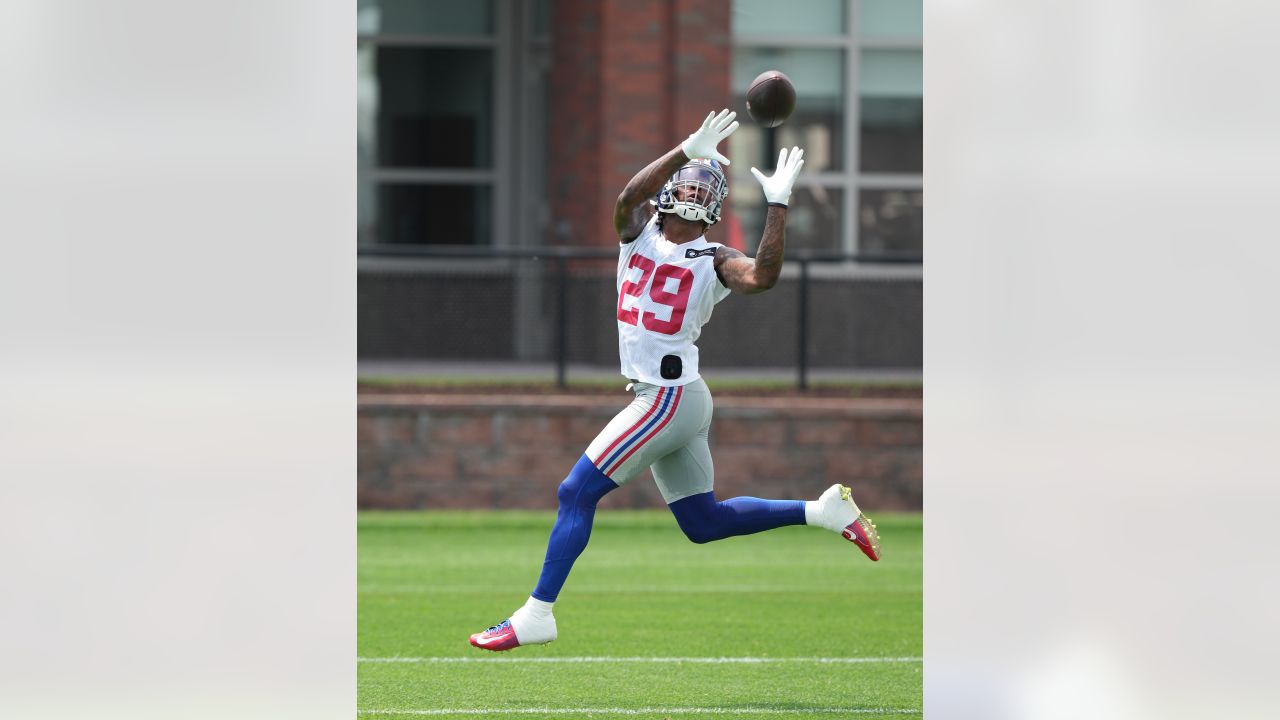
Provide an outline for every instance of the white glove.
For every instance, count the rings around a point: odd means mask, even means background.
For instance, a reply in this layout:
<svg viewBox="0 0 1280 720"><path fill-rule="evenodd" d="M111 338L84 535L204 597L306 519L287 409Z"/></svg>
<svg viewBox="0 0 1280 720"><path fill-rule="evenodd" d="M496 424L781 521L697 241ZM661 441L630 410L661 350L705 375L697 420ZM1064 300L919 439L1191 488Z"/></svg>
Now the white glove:
<svg viewBox="0 0 1280 720"><path fill-rule="evenodd" d="M795 181L803 164L803 150L798 147L793 147L790 152L785 148L780 151L777 169L772 176L767 177L754 167L750 168L752 173L762 186L767 202L772 203L787 204Z"/></svg>
<svg viewBox="0 0 1280 720"><path fill-rule="evenodd" d="M736 113L725 109L718 114L710 112L701 127L682 142L681 147L686 156L691 159L712 159L729 166L730 161L715 149L717 145L732 134L739 127L739 123L734 120Z"/></svg>

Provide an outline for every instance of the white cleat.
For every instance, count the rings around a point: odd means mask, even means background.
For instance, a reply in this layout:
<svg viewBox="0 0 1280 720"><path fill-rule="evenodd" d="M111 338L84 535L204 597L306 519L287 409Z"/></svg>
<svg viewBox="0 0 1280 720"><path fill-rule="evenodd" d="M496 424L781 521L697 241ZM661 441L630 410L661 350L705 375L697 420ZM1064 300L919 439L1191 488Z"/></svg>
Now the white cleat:
<svg viewBox="0 0 1280 720"><path fill-rule="evenodd" d="M826 490L817 501L806 504L806 523L820 526L841 534L846 539L856 544L872 561L880 560L880 539L875 524L861 512L852 498L850 488L836 483Z"/></svg>

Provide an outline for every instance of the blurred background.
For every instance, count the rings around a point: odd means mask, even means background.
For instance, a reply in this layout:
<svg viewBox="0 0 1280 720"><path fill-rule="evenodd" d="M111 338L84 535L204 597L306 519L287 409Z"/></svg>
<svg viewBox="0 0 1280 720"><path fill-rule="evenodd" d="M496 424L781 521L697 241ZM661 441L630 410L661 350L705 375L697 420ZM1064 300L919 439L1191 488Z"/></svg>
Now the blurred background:
<svg viewBox="0 0 1280 720"><path fill-rule="evenodd" d="M362 377L495 374L558 379L617 377L614 283L617 240L610 221L614 201L629 177L696 129L709 110L732 107L744 124L730 140L730 211L709 238L753 253L762 228L765 201L749 167L772 171L778 146L802 145L807 155L788 218L788 273L771 293L720 304L699 345L709 375L787 378L918 378L921 363L922 95L921 1L913 0L808 0L784 4L767 0L656 0L624 3L593 0L360 0L358 19L359 356ZM744 93L752 78L771 68L791 77L799 96L795 114L777 131L761 129L746 117Z"/></svg>
<svg viewBox="0 0 1280 720"><path fill-rule="evenodd" d="M804 146L807 162L793 195L787 225L787 262L779 286L759 296L735 296L719 305L699 340L702 369L718 399L713 443L742 445L737 476L756 494L805 498L837 478L878 483L869 505L918 510L922 284L922 8L920 0L652 0L623 2L591 0L360 0L358 7L358 351L361 400L361 504L367 508L554 504L553 487L599 429L627 400L618 368L615 308L617 241L611 218L616 197L633 174L686 138L712 109L734 108L743 125L722 148L731 159L729 210L708 238L753 253L762 230L766 202L749 168L773 172L779 147ZM773 68L788 74L798 90L796 113L779 129L762 129L746 116L744 92L754 77ZM564 391L580 398L555 409L516 396ZM660 503L650 487L619 500L639 506ZM532 457L523 442L555 447L554 458ZM447 486L459 479L469 488L467 499ZM766 457L796 454L783 465Z"/></svg>

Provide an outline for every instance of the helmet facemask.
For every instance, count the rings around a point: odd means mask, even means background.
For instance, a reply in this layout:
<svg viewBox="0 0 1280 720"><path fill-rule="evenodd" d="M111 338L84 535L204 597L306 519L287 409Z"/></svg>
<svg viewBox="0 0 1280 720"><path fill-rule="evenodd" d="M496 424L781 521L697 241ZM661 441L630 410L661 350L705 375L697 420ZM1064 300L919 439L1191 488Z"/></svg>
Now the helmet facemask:
<svg viewBox="0 0 1280 720"><path fill-rule="evenodd" d="M723 202L728 193L727 179L717 163L713 160L695 159L681 167L668 181L659 194L656 203L659 213L673 213L685 220L706 223L709 227L719 221Z"/></svg>

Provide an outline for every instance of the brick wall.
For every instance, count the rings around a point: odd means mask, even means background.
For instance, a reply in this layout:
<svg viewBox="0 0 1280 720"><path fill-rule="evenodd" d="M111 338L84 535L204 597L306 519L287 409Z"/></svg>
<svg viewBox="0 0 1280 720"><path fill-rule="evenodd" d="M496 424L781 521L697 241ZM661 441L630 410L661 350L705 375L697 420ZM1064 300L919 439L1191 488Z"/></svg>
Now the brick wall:
<svg viewBox="0 0 1280 720"><path fill-rule="evenodd" d="M730 3L723 0L556 0L553 11L555 33L550 81L550 143L548 189L554 225L552 233L555 244L611 246L617 242L612 222L613 204L629 178L677 144L698 127L708 111L730 106Z"/></svg>
<svg viewBox="0 0 1280 720"><path fill-rule="evenodd" d="M361 508L555 508L555 489L597 433L632 396L620 392L598 396L556 396L369 395L360 397L358 419L358 503ZM718 397L711 435L718 496L753 495L758 497L812 499L834 481L854 485L860 506L880 510L922 510L921 402L917 400L856 400L825 398L752 398ZM648 471L608 496L602 507L664 507Z"/></svg>

